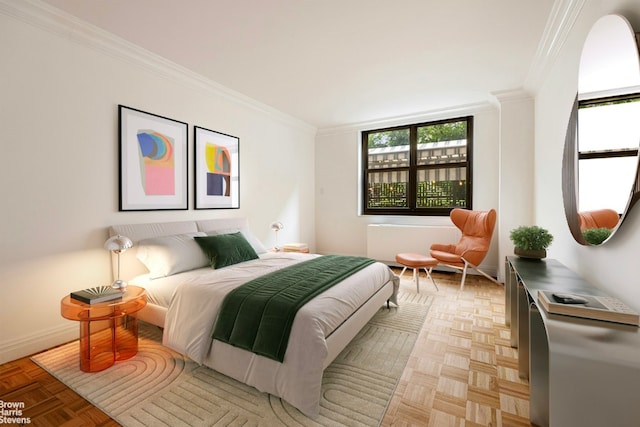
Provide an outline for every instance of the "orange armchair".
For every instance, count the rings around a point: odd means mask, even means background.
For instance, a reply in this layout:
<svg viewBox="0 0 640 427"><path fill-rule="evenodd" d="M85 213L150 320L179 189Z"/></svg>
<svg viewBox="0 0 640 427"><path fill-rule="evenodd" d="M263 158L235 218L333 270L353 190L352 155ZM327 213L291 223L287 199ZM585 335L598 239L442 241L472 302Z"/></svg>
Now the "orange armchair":
<svg viewBox="0 0 640 427"><path fill-rule="evenodd" d="M461 230L462 234L460 241L456 244L431 244L430 255L442 264L462 271L460 290L463 290L468 268L472 268L495 283L499 283L496 279L479 269L478 265L482 262L488 252L496 221L496 211L492 209L488 211L474 211L456 208L451 211L450 217L454 225Z"/></svg>
<svg viewBox="0 0 640 427"><path fill-rule="evenodd" d="M580 228L583 231L587 229L598 228L606 228L611 229L615 228L618 224L620 217L616 211L611 209L599 209L601 210L585 211L578 212Z"/></svg>

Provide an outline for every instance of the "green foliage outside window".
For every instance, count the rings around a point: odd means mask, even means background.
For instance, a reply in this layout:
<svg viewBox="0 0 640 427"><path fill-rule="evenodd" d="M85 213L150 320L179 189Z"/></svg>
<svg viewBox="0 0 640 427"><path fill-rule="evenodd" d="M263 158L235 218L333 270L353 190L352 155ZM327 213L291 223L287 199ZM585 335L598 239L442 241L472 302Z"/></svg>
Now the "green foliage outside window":
<svg viewBox="0 0 640 427"><path fill-rule="evenodd" d="M418 138L418 144L422 144L443 141L461 140L466 139L467 130L465 120L456 122L437 124L419 127L417 130ZM406 146L410 144L408 129L392 130L368 134L368 148L374 148L400 146Z"/></svg>
<svg viewBox="0 0 640 427"><path fill-rule="evenodd" d="M466 207L466 188L465 181L454 181L422 182L417 183L417 203L419 207L437 208ZM369 208L400 208L407 207L407 182L397 182L395 183L374 183L369 185Z"/></svg>

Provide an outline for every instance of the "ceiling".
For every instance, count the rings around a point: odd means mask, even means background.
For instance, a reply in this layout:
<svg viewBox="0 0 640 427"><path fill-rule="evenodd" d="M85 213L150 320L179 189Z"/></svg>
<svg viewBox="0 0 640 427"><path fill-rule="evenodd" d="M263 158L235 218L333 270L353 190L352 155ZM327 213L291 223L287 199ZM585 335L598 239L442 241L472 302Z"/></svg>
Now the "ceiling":
<svg viewBox="0 0 640 427"><path fill-rule="evenodd" d="M349 124L415 114L487 101L493 92L522 88L525 83L555 0L516 1L510 0L394 0L101 0L43 0L49 4L225 86L321 129Z"/></svg>

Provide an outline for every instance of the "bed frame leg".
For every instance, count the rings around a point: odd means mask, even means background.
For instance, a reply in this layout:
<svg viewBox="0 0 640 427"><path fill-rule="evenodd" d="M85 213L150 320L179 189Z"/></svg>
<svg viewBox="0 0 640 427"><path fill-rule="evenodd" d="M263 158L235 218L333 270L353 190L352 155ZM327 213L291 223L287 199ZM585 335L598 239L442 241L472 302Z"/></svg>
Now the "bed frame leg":
<svg viewBox="0 0 640 427"><path fill-rule="evenodd" d="M387 309L390 310L390 302L391 301L387 300Z"/></svg>

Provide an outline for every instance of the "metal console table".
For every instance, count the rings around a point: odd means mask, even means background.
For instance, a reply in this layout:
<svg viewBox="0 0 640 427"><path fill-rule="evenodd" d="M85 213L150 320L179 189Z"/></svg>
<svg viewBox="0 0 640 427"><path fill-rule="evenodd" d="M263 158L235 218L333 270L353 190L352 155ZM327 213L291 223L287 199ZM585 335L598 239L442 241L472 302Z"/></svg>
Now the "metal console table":
<svg viewBox="0 0 640 427"><path fill-rule="evenodd" d="M538 290L544 290L600 296L607 294L593 286L556 260L529 260L516 257L507 257L505 261L506 322L511 332L511 345L518 348L520 377L529 379L530 389L530 421L537 426L578 427L598 427L607 425L619 427L640 425L640 328L608 322L551 314L538 307Z"/></svg>

